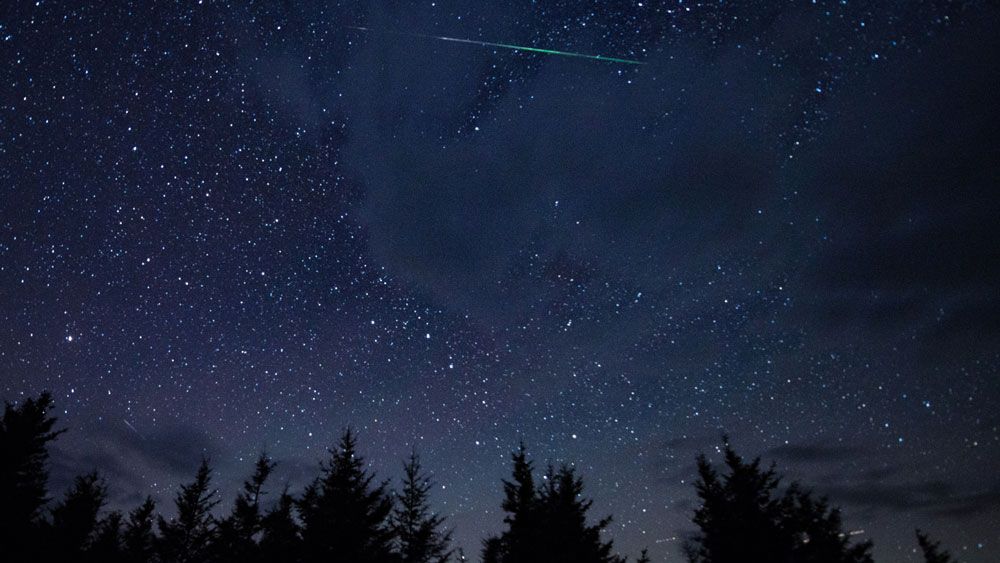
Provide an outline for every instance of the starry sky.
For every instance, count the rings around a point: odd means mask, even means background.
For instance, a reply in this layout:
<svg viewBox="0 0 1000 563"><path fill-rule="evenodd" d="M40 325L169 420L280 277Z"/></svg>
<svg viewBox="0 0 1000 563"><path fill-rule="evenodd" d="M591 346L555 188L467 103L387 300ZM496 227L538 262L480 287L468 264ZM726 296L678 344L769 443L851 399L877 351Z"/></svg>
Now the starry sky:
<svg viewBox="0 0 1000 563"><path fill-rule="evenodd" d="M997 105L1000 11L993 2L831 0L608 2L587 1L419 2L69 2L12 0L0 10L0 397L11 402L51 389L65 435L53 449L54 486L96 466L112 480L112 506L129 507L148 494L167 502L204 455L212 457L218 485L230 499L262 447L279 461L278 480L301 488L344 426L358 429L362 450L382 477L398 478L403 457L415 446L438 482L433 498L470 554L500 523L500 484L512 449L523 438L537 462L572 462L583 472L597 512L614 514L611 534L624 554L647 546L660 561L681 561L678 538L692 530L694 455L715 452L724 431L745 454L762 455L843 507L848 527L875 541L878 561L915 561L913 527L925 528L967 562L989 561L1000 547L1000 227L1000 110ZM630 65L436 40L440 36L633 59L646 64Z"/></svg>

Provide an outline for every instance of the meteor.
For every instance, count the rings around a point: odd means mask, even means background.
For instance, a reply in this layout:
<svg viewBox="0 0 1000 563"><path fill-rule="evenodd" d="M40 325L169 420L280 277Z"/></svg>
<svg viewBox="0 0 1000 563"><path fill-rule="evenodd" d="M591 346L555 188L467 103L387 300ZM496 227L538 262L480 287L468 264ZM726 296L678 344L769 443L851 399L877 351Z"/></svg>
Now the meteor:
<svg viewBox="0 0 1000 563"><path fill-rule="evenodd" d="M466 39L443 36L436 36L424 34L396 32L384 32L451 42L521 51L534 52L551 55L582 58L614 63L637 65L647 64L641 61L597 55L555 50L524 46ZM369 28L356 26L345 26L346 28L365 32L376 32Z"/></svg>

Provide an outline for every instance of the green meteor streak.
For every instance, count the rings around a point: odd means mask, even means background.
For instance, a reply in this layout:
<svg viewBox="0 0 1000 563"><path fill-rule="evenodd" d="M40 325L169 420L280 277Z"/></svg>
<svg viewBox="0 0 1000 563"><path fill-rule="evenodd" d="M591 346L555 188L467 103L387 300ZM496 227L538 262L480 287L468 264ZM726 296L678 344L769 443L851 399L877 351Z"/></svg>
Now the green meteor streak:
<svg viewBox="0 0 1000 563"><path fill-rule="evenodd" d="M481 41L441 36L435 36L423 34L395 32L387 32L402 35L407 35L424 38L482 46L508 49L518 51L525 51L553 55L582 58L622 64L642 65L647 63L639 61L605 56L555 50L532 47ZM368 32L373 30L364 27L350 26L344 26L351 29Z"/></svg>

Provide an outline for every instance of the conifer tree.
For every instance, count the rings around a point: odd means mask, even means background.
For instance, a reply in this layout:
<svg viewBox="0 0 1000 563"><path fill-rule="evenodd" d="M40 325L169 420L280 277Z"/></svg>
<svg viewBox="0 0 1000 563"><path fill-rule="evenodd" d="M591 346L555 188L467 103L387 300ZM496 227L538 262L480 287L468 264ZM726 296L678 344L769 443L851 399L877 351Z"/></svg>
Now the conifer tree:
<svg viewBox="0 0 1000 563"><path fill-rule="evenodd" d="M390 521L393 505L385 484L373 484L375 476L365 469L363 458L356 452L356 439L349 428L343 435L337 449L331 451L331 460L322 467L322 475L308 487L299 503L300 510L305 561L349 561L359 563L380 563L397 560L392 548L394 536Z"/></svg>
<svg viewBox="0 0 1000 563"><path fill-rule="evenodd" d="M214 520L210 512L219 502L215 499L217 491L211 489L211 470L207 460L203 459L193 482L182 486L175 498L177 513L176 517L168 521L161 516L158 520L160 536L158 543L158 551L162 560L167 563L178 563L199 562L207 559L214 534Z"/></svg>
<svg viewBox="0 0 1000 563"><path fill-rule="evenodd" d="M263 452L256 461L254 474L243 485L243 489L236 499L230 516L220 522L218 526L218 534L215 551L221 556L231 560L247 561L255 558L257 550L256 537L260 531L262 518L260 504L264 492L263 486L276 465Z"/></svg>
<svg viewBox="0 0 1000 563"><path fill-rule="evenodd" d="M648 555L648 549L644 548L641 552L639 557L636 563L651 563L651 559Z"/></svg>
<svg viewBox="0 0 1000 563"><path fill-rule="evenodd" d="M106 502L106 485L96 472L76 477L73 485L62 500L52 509L52 521L50 529L51 540L49 546L60 560L80 560L89 548L96 532L99 512Z"/></svg>
<svg viewBox="0 0 1000 563"><path fill-rule="evenodd" d="M525 447L522 443L512 457L512 479L503 481L504 497L502 508L507 514L504 520L507 526L500 536L487 539L484 543L482 555L484 563L546 563L566 561L585 563L619 563L621 559L611 553L612 543L601 541L600 532L610 521L609 517L592 524L587 523L587 513L593 502L581 497L583 484L572 469L565 466L557 471L550 467L541 487L535 487L532 463L527 458Z"/></svg>
<svg viewBox="0 0 1000 563"><path fill-rule="evenodd" d="M128 521L125 525L122 541L123 545L124 559L130 563L137 563L150 561L153 555L156 539L153 531L155 503L151 497L147 497L141 505L129 513Z"/></svg>
<svg viewBox="0 0 1000 563"><path fill-rule="evenodd" d="M289 563L295 563L301 560L301 542L300 529L295 517L295 498L289 494L286 486L274 507L267 512L262 519L262 528L259 546L262 561L283 561Z"/></svg>
<svg viewBox="0 0 1000 563"><path fill-rule="evenodd" d="M422 563L443 562L449 559L451 553L449 546L452 532L441 530L445 519L430 511L429 502L429 493L433 485L427 476L422 473L419 457L416 453L411 453L409 460L404 465L403 487L394 513L393 524L397 538L399 555L404 563Z"/></svg>
<svg viewBox="0 0 1000 563"><path fill-rule="evenodd" d="M512 454L512 481L503 480L504 499L501 507L507 514L504 519L507 529L499 539L501 546L495 546L496 552L500 554L501 561L534 561L539 552L538 497L534 482L533 463L528 460L525 445L521 443L518 450Z"/></svg>
<svg viewBox="0 0 1000 563"><path fill-rule="evenodd" d="M941 547L940 542L931 540L927 534L918 529L916 533L918 544L923 554L925 563L956 563L949 552Z"/></svg>
<svg viewBox="0 0 1000 563"><path fill-rule="evenodd" d="M582 497L583 483L571 467L563 466L557 471L549 466L544 485L540 491L538 501L542 536L538 544L542 556L541 561L571 561L581 563L612 563L619 560L612 553L612 541L603 542L600 536L602 530L610 524L612 518L606 517L593 524L587 523L587 514L593 502Z"/></svg>
<svg viewBox="0 0 1000 563"><path fill-rule="evenodd" d="M37 544L42 507L47 503L48 459L47 445L63 431L52 431L56 420L47 413L52 408L52 396L48 393L43 393L36 399L27 399L19 407L6 402L0 428L0 519L0 543L6 556L15 562L27 556L26 549L30 546Z"/></svg>
<svg viewBox="0 0 1000 563"><path fill-rule="evenodd" d="M98 523L96 533L87 555L89 561L105 563L124 563L124 554L122 548L122 514L118 511L113 511L106 516Z"/></svg>
<svg viewBox="0 0 1000 563"><path fill-rule="evenodd" d="M839 511L829 507L825 499L814 499L811 494L793 485L780 496L777 491L781 480L774 468L762 469L759 458L746 463L725 440L724 453L725 474L721 476L702 454L697 460L699 478L694 485L702 505L696 510L693 520L700 532L685 546L686 553L691 563L723 563L753 561L847 563L871 563L871 544L866 542L852 546L842 527Z"/></svg>

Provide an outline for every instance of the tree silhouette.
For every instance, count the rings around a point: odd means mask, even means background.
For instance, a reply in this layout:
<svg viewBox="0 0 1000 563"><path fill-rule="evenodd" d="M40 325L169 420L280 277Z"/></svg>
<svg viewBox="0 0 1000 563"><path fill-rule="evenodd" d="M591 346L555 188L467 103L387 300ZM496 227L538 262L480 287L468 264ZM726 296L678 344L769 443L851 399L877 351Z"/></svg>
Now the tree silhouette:
<svg viewBox="0 0 1000 563"><path fill-rule="evenodd" d="M427 476L423 474L418 456L414 451L404 466L403 486L393 518L393 524L397 539L400 558L404 563L427 563L448 561L451 554L449 547L452 532L442 530L444 519L431 511L429 504L429 493L433 485Z"/></svg>
<svg viewBox="0 0 1000 563"><path fill-rule="evenodd" d="M42 508L47 503L48 457L47 444L63 432L53 430L56 419L47 415L52 406L52 396L47 392L41 394L37 400L29 398L18 407L6 402L0 429L0 546L3 546L5 556L16 562L28 556L27 548L37 543Z"/></svg>
<svg viewBox="0 0 1000 563"><path fill-rule="evenodd" d="M688 559L693 563L722 563L752 561L819 563L858 563L871 562L869 541L851 547L847 534L842 529L839 511L829 507L825 499L814 499L811 494L792 484L780 497L776 492L781 480L774 468L762 469L759 457L747 463L734 451L726 439L724 447L724 462L727 472L721 476L702 454L697 459L699 477L695 485L701 505L696 511L693 520L700 532L685 546Z"/></svg>
<svg viewBox="0 0 1000 563"><path fill-rule="evenodd" d="M600 532L610 524L612 518L606 517L591 525L587 523L587 514L593 502L582 497L583 483L572 468L564 465L557 471L550 466L538 497L539 513L542 535L538 546L544 561L570 561L582 563L608 563L620 561L612 552L612 541L601 541Z"/></svg>
<svg viewBox="0 0 1000 563"><path fill-rule="evenodd" d="M563 466L557 471L550 467L541 487L535 487L532 462L528 460L523 442L512 456L512 479L503 481L504 497L502 508L507 514L504 521L508 528L499 536L487 539L484 543L482 555L484 563L512 563L557 562L608 563L622 561L611 553L612 543L601 541L600 531L610 522L610 516L592 525L587 523L587 513L593 501L581 498L583 483L571 467Z"/></svg>
<svg viewBox="0 0 1000 563"><path fill-rule="evenodd" d="M155 503L151 497L147 497L143 503L131 512L125 526L122 539L124 560L131 563L150 561L153 555L156 539L153 531Z"/></svg>
<svg viewBox="0 0 1000 563"><path fill-rule="evenodd" d="M255 470L251 478L243 483L243 489L236 499L230 516L219 522L215 547L216 557L247 562L255 559L257 555L256 537L261 530L262 518L260 506L261 498L264 494L263 487L275 465L265 453L261 453L255 464Z"/></svg>
<svg viewBox="0 0 1000 563"><path fill-rule="evenodd" d="M211 470L207 460L203 459L192 483L182 486L175 499L177 516L169 521L159 516L158 523L161 537L157 543L160 556L164 562L175 563L184 563L204 560L208 558L209 550L214 534L214 520L210 512L219 502L215 499L216 491L211 489Z"/></svg>
<svg viewBox="0 0 1000 563"><path fill-rule="evenodd" d="M651 563L651 559L648 555L648 549L644 548L641 552L639 557L635 563Z"/></svg>
<svg viewBox="0 0 1000 563"><path fill-rule="evenodd" d="M122 514L118 511L113 511L98 522L94 538L86 558L91 561L106 563L125 563L124 554L122 550Z"/></svg>
<svg viewBox="0 0 1000 563"><path fill-rule="evenodd" d="M99 512L106 502L107 492L106 485L95 471L75 478L74 483L63 499L52 510L52 520L50 530L51 540L49 545L58 560L80 560L89 549L97 528Z"/></svg>
<svg viewBox="0 0 1000 563"><path fill-rule="evenodd" d="M275 506L266 513L262 519L261 528L261 537L259 545L261 561L284 561L290 563L301 561L301 540L300 529L294 515L295 501L293 496L288 494L287 486L280 496Z"/></svg>
<svg viewBox="0 0 1000 563"><path fill-rule="evenodd" d="M337 449L331 451L331 460L322 466L322 475L307 487L299 503L299 511L302 521L302 535L306 561L347 561L361 563L379 563L397 560L392 548L394 534L389 519L393 506L385 484L373 485L375 476L364 469L364 459L356 453L356 439L349 428L344 432Z"/></svg>
<svg viewBox="0 0 1000 563"><path fill-rule="evenodd" d="M525 445L521 443L518 450L512 454L512 481L503 480L504 498L501 505L506 514L504 521L507 527L500 537L487 539L484 543L483 554L483 562L535 561L539 554L538 521L538 495L534 484L533 463L528 460Z"/></svg>
<svg viewBox="0 0 1000 563"><path fill-rule="evenodd" d="M927 534L918 529L916 533L918 544L924 556L925 563L956 563L956 561L947 550L941 548L940 542L931 540Z"/></svg>

